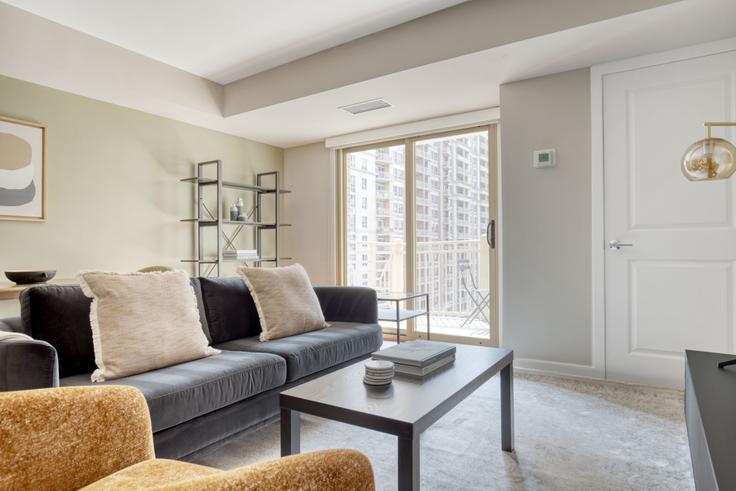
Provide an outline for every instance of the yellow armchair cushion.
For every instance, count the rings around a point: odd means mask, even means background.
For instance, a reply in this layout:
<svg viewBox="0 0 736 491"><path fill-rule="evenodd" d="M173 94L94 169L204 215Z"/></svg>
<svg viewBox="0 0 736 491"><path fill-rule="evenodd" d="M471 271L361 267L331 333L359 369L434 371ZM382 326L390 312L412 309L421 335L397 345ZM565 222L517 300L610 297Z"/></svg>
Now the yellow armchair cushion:
<svg viewBox="0 0 736 491"><path fill-rule="evenodd" d="M101 386L46 389L0 393L0 489L29 490L39 491L50 490L64 491L78 489L126 467L154 457L154 452L150 419L145 399L136 388L119 386Z"/></svg>
<svg viewBox="0 0 736 491"><path fill-rule="evenodd" d="M189 463L154 458L154 452L150 418L144 396L135 387L110 386L45 389L0 393L0 489L45 491L50 490L74 490L87 486L87 491L114 489L218 491L239 490L368 491L375 490L371 464L365 456L352 450L328 450L298 455L228 471L223 471Z"/></svg>

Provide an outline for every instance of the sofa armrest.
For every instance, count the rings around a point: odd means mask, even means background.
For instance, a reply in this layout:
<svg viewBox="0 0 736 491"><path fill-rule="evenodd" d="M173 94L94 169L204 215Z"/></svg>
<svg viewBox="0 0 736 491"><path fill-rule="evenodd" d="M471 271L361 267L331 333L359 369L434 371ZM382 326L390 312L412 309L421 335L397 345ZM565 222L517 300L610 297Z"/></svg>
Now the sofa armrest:
<svg viewBox="0 0 736 491"><path fill-rule="evenodd" d="M370 288L345 286L318 286L313 288L318 298L326 321L338 321L368 323L377 323L377 298L376 291Z"/></svg>
<svg viewBox="0 0 736 491"><path fill-rule="evenodd" d="M0 332L0 392L42 388L59 387L59 378L57 354L55 348L46 342L33 339L21 333L9 332Z"/></svg>
<svg viewBox="0 0 736 491"><path fill-rule="evenodd" d="M14 317L8 318L0 319L0 332L24 332L23 329L22 322L20 317Z"/></svg>
<svg viewBox="0 0 736 491"><path fill-rule="evenodd" d="M0 489L67 490L78 489L126 467L154 457L153 439L147 404L141 392L132 387L110 385L94 387L72 387L0 393Z"/></svg>

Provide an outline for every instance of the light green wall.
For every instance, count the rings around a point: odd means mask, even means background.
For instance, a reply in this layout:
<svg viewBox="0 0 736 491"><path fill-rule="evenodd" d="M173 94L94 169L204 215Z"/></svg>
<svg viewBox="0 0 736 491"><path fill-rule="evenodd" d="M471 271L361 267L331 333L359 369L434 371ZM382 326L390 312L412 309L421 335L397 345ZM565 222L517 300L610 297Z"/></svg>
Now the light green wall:
<svg viewBox="0 0 736 491"><path fill-rule="evenodd" d="M97 269L121 271L134 270L147 265L161 264L195 271L178 260L194 255L194 234L191 225L180 223L179 219L194 215L193 186L180 183L178 179L192 175L195 161L223 159L225 179L253 182L257 171L283 170L283 150L275 147L10 78L0 76L0 116L38 122L47 126L47 221L42 223L0 221L0 270L49 268L58 270L57 278L69 278L82 269ZM17 312L16 302L0 302L0 317ZM230 201L238 196L231 194L225 200Z"/></svg>

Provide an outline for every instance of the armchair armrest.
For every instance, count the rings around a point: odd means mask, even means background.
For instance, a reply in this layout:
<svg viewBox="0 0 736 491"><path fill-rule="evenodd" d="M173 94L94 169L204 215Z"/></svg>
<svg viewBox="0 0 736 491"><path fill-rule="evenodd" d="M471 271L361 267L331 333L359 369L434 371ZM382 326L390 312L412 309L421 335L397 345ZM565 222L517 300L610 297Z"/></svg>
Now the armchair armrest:
<svg viewBox="0 0 736 491"><path fill-rule="evenodd" d="M234 488L241 490L287 490L291 489L335 491L341 490L370 491L375 489L372 467L368 458L358 452L350 450L327 450L292 456L231 471L220 477L223 481L237 480L240 485ZM214 480L218 478L213 476L206 479Z"/></svg>
<svg viewBox="0 0 736 491"><path fill-rule="evenodd" d="M362 287L340 286L316 286L314 290L319 300L326 321L337 321L371 323L377 323L377 296L374 289Z"/></svg>
<svg viewBox="0 0 736 491"><path fill-rule="evenodd" d="M369 460L361 453L350 450L325 450L292 456L189 480L172 483L168 486L155 487L157 490L218 491L234 490L243 491L271 490L278 491L296 490L309 491L373 491L375 487L373 471Z"/></svg>
<svg viewBox="0 0 736 491"><path fill-rule="evenodd" d="M101 386L97 387L74 387L0 393L0 489L68 490L80 488L128 466L154 457L153 441L150 419L145 399L137 389L124 386Z"/></svg>
<svg viewBox="0 0 736 491"><path fill-rule="evenodd" d="M55 387L59 385L58 361L55 348L46 342L34 339L22 333L14 332L0 331L0 392Z"/></svg>

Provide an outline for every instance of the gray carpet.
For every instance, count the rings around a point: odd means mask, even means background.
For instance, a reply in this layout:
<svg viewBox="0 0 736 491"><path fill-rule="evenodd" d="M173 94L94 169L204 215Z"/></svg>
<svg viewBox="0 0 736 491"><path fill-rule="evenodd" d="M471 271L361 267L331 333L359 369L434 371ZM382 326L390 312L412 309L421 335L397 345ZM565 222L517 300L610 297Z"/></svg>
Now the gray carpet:
<svg viewBox="0 0 736 491"><path fill-rule="evenodd" d="M694 490L683 415L682 392L622 385L605 382L584 381L516 373L515 383L516 453L512 455L500 451L499 388L496 376L424 433L421 442L421 469L422 489L433 490L460 489L543 490ZM391 436L303 415L302 426L302 451L341 447L356 449L367 455L374 466L378 490L396 489L396 440ZM277 458L279 454L279 425L271 424L259 429L234 436L220 445L203 450L187 460L224 469Z"/></svg>

